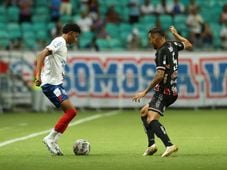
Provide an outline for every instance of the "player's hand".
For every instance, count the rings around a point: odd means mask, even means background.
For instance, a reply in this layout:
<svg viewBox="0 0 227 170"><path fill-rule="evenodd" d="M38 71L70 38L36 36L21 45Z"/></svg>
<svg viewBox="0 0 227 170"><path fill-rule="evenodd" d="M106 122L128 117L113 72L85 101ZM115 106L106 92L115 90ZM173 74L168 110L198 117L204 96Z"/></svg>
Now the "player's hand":
<svg viewBox="0 0 227 170"><path fill-rule="evenodd" d="M41 81L40 79L36 79L35 81L35 85L38 86L40 86L42 82Z"/></svg>
<svg viewBox="0 0 227 170"><path fill-rule="evenodd" d="M145 91L141 92L140 92L133 96L132 101L139 102L140 102L140 99L144 97L146 95Z"/></svg>
<svg viewBox="0 0 227 170"><path fill-rule="evenodd" d="M169 29L174 35L175 33L176 35L177 31L174 26L170 26Z"/></svg>

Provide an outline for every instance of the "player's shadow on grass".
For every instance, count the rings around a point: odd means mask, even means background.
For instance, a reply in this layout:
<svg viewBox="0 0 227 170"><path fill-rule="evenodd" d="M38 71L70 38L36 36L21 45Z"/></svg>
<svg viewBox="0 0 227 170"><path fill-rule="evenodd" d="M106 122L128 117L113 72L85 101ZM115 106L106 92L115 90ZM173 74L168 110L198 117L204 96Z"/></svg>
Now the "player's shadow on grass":
<svg viewBox="0 0 227 170"><path fill-rule="evenodd" d="M157 154L150 156L143 156L142 154L134 153L119 153L121 154L117 153L92 153L88 155L79 155L69 154L62 156L65 157L63 156L70 157L76 157L80 158L93 157L91 158L98 157L127 157L125 156L130 157L149 157L147 158L151 157L149 158L153 157L158 158L156 157L161 157L161 154ZM174 156L170 156L172 157L176 157L179 155L172 155Z"/></svg>

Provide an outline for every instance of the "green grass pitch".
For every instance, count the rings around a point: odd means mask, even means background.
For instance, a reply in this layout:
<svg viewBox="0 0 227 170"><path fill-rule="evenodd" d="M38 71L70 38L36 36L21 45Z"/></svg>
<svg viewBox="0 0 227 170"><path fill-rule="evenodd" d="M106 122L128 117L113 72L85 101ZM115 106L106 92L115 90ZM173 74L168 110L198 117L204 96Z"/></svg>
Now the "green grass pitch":
<svg viewBox="0 0 227 170"><path fill-rule="evenodd" d="M51 156L41 141L45 134L21 141L13 143L0 147L0 170L7 170L69 170L73 169L80 170L121 170L135 170L152 169L157 170L161 169L176 170L212 170L227 169L227 109L213 110L167 110L161 121L165 126L173 142L179 146L179 151L170 157L164 158L160 158L165 149L161 141L157 138L158 151L155 155L146 157L142 156L147 144L147 140L137 110L124 111L115 111L119 114L114 114L110 116L105 116L70 127L62 137L59 143L65 155L61 157ZM51 113L9 113L0 115L0 143L20 137L50 129L61 114L60 112L55 112ZM72 151L72 146L74 141L81 138L86 139L91 143L91 153L87 156L75 156ZM102 115L110 111L80 111L78 115L73 121L76 121L98 114Z"/></svg>

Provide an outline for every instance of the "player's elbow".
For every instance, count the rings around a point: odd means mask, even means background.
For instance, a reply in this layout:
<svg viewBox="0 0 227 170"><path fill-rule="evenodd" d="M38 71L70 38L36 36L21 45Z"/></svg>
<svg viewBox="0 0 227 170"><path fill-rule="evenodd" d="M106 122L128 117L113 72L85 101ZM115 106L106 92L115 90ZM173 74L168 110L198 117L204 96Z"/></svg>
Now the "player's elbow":
<svg viewBox="0 0 227 170"><path fill-rule="evenodd" d="M187 50L191 50L192 49L192 45L191 42L187 41L183 44L185 44L185 49Z"/></svg>

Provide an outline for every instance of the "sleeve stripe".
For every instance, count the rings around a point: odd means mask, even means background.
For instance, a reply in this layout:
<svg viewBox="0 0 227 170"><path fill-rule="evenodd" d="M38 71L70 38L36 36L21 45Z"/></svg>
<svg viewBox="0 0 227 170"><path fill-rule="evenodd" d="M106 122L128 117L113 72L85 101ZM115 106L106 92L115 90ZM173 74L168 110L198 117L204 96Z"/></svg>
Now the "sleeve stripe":
<svg viewBox="0 0 227 170"><path fill-rule="evenodd" d="M156 66L156 70L160 69L165 70L166 68L162 66L158 66L157 68Z"/></svg>

